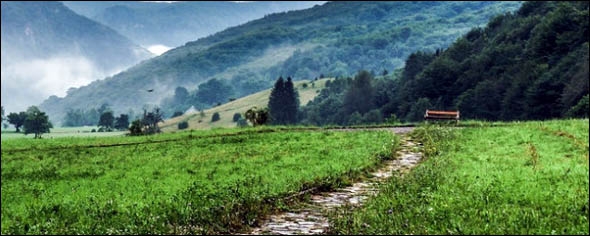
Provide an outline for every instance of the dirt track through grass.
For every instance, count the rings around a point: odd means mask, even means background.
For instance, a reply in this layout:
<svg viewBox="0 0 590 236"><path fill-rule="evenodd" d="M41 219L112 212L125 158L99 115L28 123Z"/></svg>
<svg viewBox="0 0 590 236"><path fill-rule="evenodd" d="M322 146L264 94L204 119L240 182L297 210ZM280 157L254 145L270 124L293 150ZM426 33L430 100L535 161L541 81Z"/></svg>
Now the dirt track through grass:
<svg viewBox="0 0 590 236"><path fill-rule="evenodd" d="M401 147L397 152L396 157L391 160L387 160L382 163L382 167L371 173L367 179L355 183L348 187L334 190L329 192L317 192L311 195L308 202L295 207L293 210L272 215L259 227L252 230L249 234L271 234L275 235L279 234L284 235L303 234L307 235L312 234L323 234L328 230L329 225L326 213L338 207L346 205L358 205L371 196L377 193L380 183L394 175L395 172L404 172L415 166L420 160L422 156L420 152L415 152L415 147L421 145L412 141L407 135L403 135ZM412 128L405 127L403 128L387 128L397 134L405 134L411 131Z"/></svg>

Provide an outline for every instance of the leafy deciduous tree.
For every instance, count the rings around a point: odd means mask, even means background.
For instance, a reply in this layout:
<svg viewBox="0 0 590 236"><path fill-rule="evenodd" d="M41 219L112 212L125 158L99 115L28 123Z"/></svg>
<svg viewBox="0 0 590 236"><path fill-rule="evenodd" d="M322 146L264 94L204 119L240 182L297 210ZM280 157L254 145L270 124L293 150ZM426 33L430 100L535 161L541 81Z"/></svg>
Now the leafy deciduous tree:
<svg viewBox="0 0 590 236"><path fill-rule="evenodd" d="M31 133L35 134L35 138L41 138L42 133L49 133L51 128L53 127L49 121L48 117L45 113L40 111L36 106L32 106L27 109L26 118L24 122L24 131L25 135Z"/></svg>
<svg viewBox="0 0 590 236"><path fill-rule="evenodd" d="M8 114L7 118L9 123L14 125L16 129L16 132L20 132L20 128L24 123L27 117L27 116L26 112L21 112L17 113L12 113Z"/></svg>

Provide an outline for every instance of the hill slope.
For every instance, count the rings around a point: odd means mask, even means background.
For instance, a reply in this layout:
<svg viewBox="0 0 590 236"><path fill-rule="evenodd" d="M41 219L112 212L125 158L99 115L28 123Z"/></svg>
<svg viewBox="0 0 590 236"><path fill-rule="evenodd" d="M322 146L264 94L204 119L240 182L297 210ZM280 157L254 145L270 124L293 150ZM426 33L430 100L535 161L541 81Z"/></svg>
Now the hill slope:
<svg viewBox="0 0 590 236"><path fill-rule="evenodd" d="M432 106L441 109L460 109L463 117L475 119L500 120L547 119L563 117L588 117L590 16L588 2L527 2L514 14L506 14L495 18L484 28L475 28L438 56L434 55L431 63L415 60L408 61L408 68L423 68L415 71L406 70L406 77L402 78L399 94L405 94L398 99L409 104L415 103L419 100L430 101ZM400 115L408 111L407 106L397 111Z"/></svg>
<svg viewBox="0 0 590 236"><path fill-rule="evenodd" d="M67 108L77 108L88 109L108 102L116 112L126 112L130 109L138 110L146 104L159 104L160 100L171 95L177 86L193 89L206 80L214 78L231 80L236 91L241 91L245 84L254 81L262 81L269 85L280 76L290 76L295 80L315 78L323 74L327 77L349 75L361 69L368 69L379 73L384 70L391 70L403 66L406 56L417 50L432 50L445 47L471 28L486 23L489 17L519 7L519 2L331 2L309 9L269 15L261 19L228 29L211 36L186 44L114 76L75 90L64 98L51 98L40 105L53 117L63 114ZM259 60L270 55L280 55L274 60ZM157 93L147 94L144 90L157 88ZM259 61L266 63L253 63Z"/></svg>
<svg viewBox="0 0 590 236"><path fill-rule="evenodd" d="M38 104L48 96L54 94L65 95L69 86L80 86L133 65L139 61L150 57L151 53L132 42L112 29L76 14L59 2L23 2L1 1L1 50L2 72L2 97L3 105L10 111L25 110L26 106Z"/></svg>
<svg viewBox="0 0 590 236"><path fill-rule="evenodd" d="M99 2L65 1L64 4L79 13L108 26L146 47L153 45L163 45L169 47L178 47L187 42L211 35L228 27L235 26L262 17L266 14L308 8L316 4L322 4L323 2L304 1L288 2L244 2L240 3L234 2L207 2L203 1L162 3L125 1Z"/></svg>
<svg viewBox="0 0 590 236"><path fill-rule="evenodd" d="M434 52L415 52L410 55L403 70L393 79L373 79L370 86L373 92L361 94L354 93L355 86L346 80L337 80L302 110L302 123L318 125L333 124L344 125L359 121L358 116L367 115L369 110L377 111L384 118L394 116L405 121L423 121L425 109L446 110L459 110L463 119L496 120L540 120L567 117L588 117L589 67L589 4L585 2L526 2L516 13L508 13L495 17L484 27L474 28L457 40L447 49ZM353 104L361 98L374 102L362 104L363 111ZM355 120L355 111L360 112Z"/></svg>
<svg viewBox="0 0 590 236"><path fill-rule="evenodd" d="M181 116L169 119L162 123L159 124L163 132L178 131L178 123L185 121L189 123L189 129L209 129L219 127L227 128L236 127L236 122L232 121L234 113L240 113L244 118L244 113L249 109L255 106L259 108L267 107L269 100L271 89L267 89L235 100L203 111L206 116L202 117L199 112L189 113ZM315 81L304 80L295 82L294 86L297 90L299 94L300 104L303 105L314 99L325 86L326 82L333 79L326 78ZM217 112L220 114L220 120L215 122L211 122L211 116ZM308 84L305 88L303 84Z"/></svg>

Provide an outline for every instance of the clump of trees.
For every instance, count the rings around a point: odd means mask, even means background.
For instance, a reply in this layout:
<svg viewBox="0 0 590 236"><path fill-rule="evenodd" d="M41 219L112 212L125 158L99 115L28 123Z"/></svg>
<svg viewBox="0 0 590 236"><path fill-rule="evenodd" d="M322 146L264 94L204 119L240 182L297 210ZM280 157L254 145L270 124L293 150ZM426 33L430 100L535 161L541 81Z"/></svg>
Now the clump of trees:
<svg viewBox="0 0 590 236"><path fill-rule="evenodd" d="M214 78L199 85L197 89L192 92L181 86L176 88L173 96L163 99L160 105L166 114L174 114L170 117L175 117L179 115L175 112L181 111L185 111L193 106L197 109L202 109L220 104L233 98L235 94L233 86L228 83L228 81Z"/></svg>
<svg viewBox="0 0 590 236"><path fill-rule="evenodd" d="M120 116L115 119L115 121L114 128L121 131L123 130L127 130L129 126L129 115L125 114L120 114Z"/></svg>
<svg viewBox="0 0 590 236"><path fill-rule="evenodd" d="M26 112L12 113L8 114L7 119L9 123L14 125L16 129L16 132L20 132L20 128L23 127L25 136L27 134L35 134L35 138L41 138L43 133L48 133L53 126L49 120L45 112L40 111L38 107L34 106L30 106ZM3 109L1 113L4 113Z"/></svg>
<svg viewBox="0 0 590 236"><path fill-rule="evenodd" d="M107 111L100 116L100 119L98 123L99 129L98 131L101 132L109 132L113 130L114 124L115 119L112 111Z"/></svg>
<svg viewBox="0 0 590 236"><path fill-rule="evenodd" d="M269 113L268 108L264 108L260 109L256 107L252 107L252 108L246 111L244 116L255 127L257 126L266 124L269 118Z"/></svg>
<svg viewBox="0 0 590 236"><path fill-rule="evenodd" d="M102 115L106 112L111 110L108 103L103 103L100 107L87 110L77 109L69 109L66 114L61 124L65 127L90 126L98 125Z"/></svg>
<svg viewBox="0 0 590 236"><path fill-rule="evenodd" d="M143 117L140 119L134 120L129 128L130 133L128 134L133 136L153 134L161 132L161 131L158 125L159 122L163 122L163 114L160 109L161 108L155 107L152 112L147 112L147 109L144 109Z"/></svg>

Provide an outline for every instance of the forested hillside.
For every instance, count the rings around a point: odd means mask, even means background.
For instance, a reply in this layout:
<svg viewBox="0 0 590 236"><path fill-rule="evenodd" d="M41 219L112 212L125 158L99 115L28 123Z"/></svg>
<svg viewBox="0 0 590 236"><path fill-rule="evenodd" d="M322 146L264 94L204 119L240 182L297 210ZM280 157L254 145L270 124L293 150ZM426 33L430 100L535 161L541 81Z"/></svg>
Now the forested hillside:
<svg viewBox="0 0 590 236"><path fill-rule="evenodd" d="M197 1L162 3L131 1L102 1L98 2L64 1L65 5L85 16L109 26L144 46L159 44L171 47L178 47L189 41L193 41L199 38L208 36L229 27L245 23L248 21L260 18L267 14L292 10L305 9L324 2L302 1L292 1L274 2L270 1L246 2L241 3L225 1Z"/></svg>
<svg viewBox="0 0 590 236"><path fill-rule="evenodd" d="M494 18L484 27L476 27L454 42L448 49L431 51L424 50L413 53L407 58L405 68L396 75L376 77L366 73L359 73L355 79L342 79L334 82L303 110L303 123L316 124L350 124L376 122L372 117L389 118L393 115L398 119L409 121L421 121L426 109L460 110L462 119L513 120L546 119L565 117L588 117L589 65L589 6L587 2L526 2L517 12L504 14ZM357 92L361 87L366 87L365 92ZM367 115L370 111L382 116ZM358 108L358 100L364 101Z"/></svg>
<svg viewBox="0 0 590 236"><path fill-rule="evenodd" d="M434 50L447 47L457 38L473 27L485 24L492 16L519 8L520 2L330 2L310 9L273 14L237 27L233 27L213 35L184 45L114 76L71 91L65 98L51 97L40 106L57 120L69 109L88 109L108 102L116 112L125 112L129 109L139 110L146 104L158 105L164 98L173 96L175 88L181 86L189 90L195 90L199 84L213 78L228 81L235 93L229 96L239 97L270 87L279 76L290 76L295 80L352 75L362 69L380 73L402 67L408 55L418 50ZM150 89L155 89L153 93L145 93Z"/></svg>

